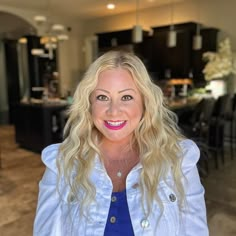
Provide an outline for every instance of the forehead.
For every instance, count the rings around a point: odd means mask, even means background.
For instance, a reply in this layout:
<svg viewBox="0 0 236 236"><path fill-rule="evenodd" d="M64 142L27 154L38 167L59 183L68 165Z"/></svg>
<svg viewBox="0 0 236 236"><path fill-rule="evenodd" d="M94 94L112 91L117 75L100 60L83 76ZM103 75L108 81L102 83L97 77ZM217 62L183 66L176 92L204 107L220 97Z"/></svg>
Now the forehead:
<svg viewBox="0 0 236 236"><path fill-rule="evenodd" d="M137 87L131 74L128 70L121 68L115 68L113 69L107 69L103 71L99 74L98 79L97 86L95 87L101 87L99 86L106 87L128 87L126 86L137 89Z"/></svg>

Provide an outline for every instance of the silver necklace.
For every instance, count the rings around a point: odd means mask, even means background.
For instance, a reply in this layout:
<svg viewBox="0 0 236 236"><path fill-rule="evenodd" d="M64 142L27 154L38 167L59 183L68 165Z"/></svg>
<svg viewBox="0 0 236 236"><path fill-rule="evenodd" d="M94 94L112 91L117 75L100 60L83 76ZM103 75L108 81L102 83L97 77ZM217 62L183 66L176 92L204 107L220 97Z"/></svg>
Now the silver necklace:
<svg viewBox="0 0 236 236"><path fill-rule="evenodd" d="M117 172L117 177L121 178L122 177L122 173L119 169Z"/></svg>
<svg viewBox="0 0 236 236"><path fill-rule="evenodd" d="M119 160L109 161L108 159L108 165L106 166L114 166L119 167L115 169L117 170L113 170L114 175L112 176L116 176L118 179L122 179L124 175L127 171L127 167L128 169L130 165L130 163L134 162L134 158L132 157L131 159L127 158L122 160L121 158L121 160L117 159ZM135 161L138 162L138 160ZM136 157L135 158L136 160Z"/></svg>

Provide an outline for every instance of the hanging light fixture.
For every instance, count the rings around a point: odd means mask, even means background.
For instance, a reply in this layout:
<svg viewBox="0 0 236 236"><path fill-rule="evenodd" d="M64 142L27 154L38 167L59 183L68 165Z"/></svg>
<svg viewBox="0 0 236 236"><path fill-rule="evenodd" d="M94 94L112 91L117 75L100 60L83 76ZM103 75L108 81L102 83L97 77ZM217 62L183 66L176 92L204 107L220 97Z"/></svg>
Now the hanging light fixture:
<svg viewBox="0 0 236 236"><path fill-rule="evenodd" d="M193 50L200 50L202 47L202 37L200 32L201 26L202 25L198 22L196 28L196 33L193 38ZM198 0L198 20L199 22L200 20L200 3Z"/></svg>
<svg viewBox="0 0 236 236"><path fill-rule="evenodd" d="M175 47L177 43L177 33L174 26L174 22L173 17L174 19L173 15L174 13L173 4L171 0L170 2L170 6L171 10L170 8L171 12L170 10L171 18L171 22L170 29L168 33L167 40L167 47Z"/></svg>
<svg viewBox="0 0 236 236"><path fill-rule="evenodd" d="M67 33L64 25L56 23L54 24L49 22L49 21L46 16L42 15L35 15L34 19L36 23L38 33L40 37L40 44L43 46L40 48L34 48L30 51L32 55L46 58L53 59L54 57L54 50L56 49L59 42L64 41L69 39L69 36L65 33ZM50 12L50 0L48 0L47 9L49 9Z"/></svg>
<svg viewBox="0 0 236 236"><path fill-rule="evenodd" d="M132 33L132 42L135 43L141 43L143 40L143 34L142 27L143 26L139 25L139 0L136 0L136 24L133 28Z"/></svg>
<svg viewBox="0 0 236 236"><path fill-rule="evenodd" d="M200 33L200 30L201 26L198 22L196 28L196 33L193 38L193 50L200 50L202 47L202 37Z"/></svg>

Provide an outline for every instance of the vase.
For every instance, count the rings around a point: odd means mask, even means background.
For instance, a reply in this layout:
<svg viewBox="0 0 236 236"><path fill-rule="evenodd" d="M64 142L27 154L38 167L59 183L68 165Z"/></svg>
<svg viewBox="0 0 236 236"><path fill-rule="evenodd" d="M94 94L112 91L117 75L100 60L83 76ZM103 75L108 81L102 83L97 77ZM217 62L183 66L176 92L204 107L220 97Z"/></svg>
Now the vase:
<svg viewBox="0 0 236 236"><path fill-rule="evenodd" d="M227 87L226 80L224 79L215 79L210 81L209 81L206 87L207 90L211 91L211 95L216 99L220 96L225 95L227 92Z"/></svg>

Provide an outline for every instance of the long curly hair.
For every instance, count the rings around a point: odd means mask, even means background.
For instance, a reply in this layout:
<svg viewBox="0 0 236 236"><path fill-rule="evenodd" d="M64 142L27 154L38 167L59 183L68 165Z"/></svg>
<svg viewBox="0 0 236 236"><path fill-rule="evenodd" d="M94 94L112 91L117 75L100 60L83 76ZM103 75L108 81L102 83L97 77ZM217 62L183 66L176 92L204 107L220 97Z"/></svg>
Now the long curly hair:
<svg viewBox="0 0 236 236"><path fill-rule="evenodd" d="M68 113L68 120L65 126L64 133L64 140L60 147L60 157L57 161L60 175L64 177L66 182L70 188L70 194L77 196L79 191L83 193L78 199L81 212L95 199L96 190L95 186L90 182L89 177L94 164L95 156L101 154L98 147L98 143L101 135L94 125L91 116L91 110L90 97L97 84L100 73L105 70L117 68L122 68L130 72L135 83L143 98L144 110L143 116L134 132L132 143L138 150L140 161L143 167L140 177L140 183L143 199L148 207L148 214L151 210L152 202L156 200L163 210L163 205L158 194L158 185L161 180L166 180L168 173L171 173L175 184L175 190L180 199L184 200L184 192L181 180L182 175L181 168L181 150L178 142L183 138L180 132L177 125L176 115L167 108L163 100L163 94L161 90L151 79L142 61L134 54L120 51L110 51L101 56L91 64L77 88L74 95L73 102ZM71 179L72 171L76 175Z"/></svg>

